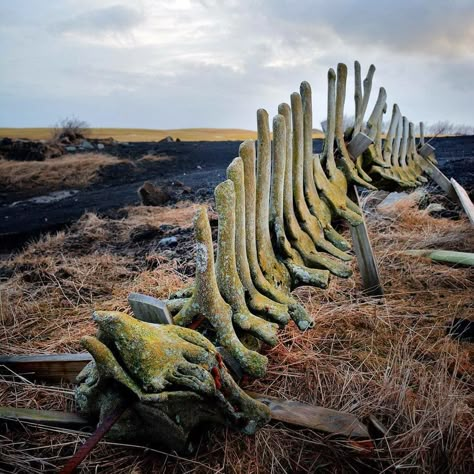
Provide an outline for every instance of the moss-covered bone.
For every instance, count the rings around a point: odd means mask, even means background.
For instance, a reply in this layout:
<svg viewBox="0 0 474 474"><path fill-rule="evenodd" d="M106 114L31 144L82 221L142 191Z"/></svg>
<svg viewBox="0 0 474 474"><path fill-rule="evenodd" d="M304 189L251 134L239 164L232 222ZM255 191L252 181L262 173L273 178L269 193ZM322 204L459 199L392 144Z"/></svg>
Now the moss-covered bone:
<svg viewBox="0 0 474 474"><path fill-rule="evenodd" d="M193 295L174 318L175 323L182 326L187 326L198 316L206 319L215 331L218 342L240 363L244 371L255 376L261 376L265 373L267 358L246 348L239 340L234 329L232 319L232 309L224 300L219 291L215 275L212 237L206 208L202 207L195 213L194 224L196 243L196 274Z"/></svg>
<svg viewBox="0 0 474 474"><path fill-rule="evenodd" d="M344 173L348 181L367 188L367 189L376 190L375 187L361 177L360 177L354 164L347 150L344 137L343 119L347 77L347 66L339 62L337 70L337 82L336 105L336 128L335 133L338 150L337 161Z"/></svg>
<svg viewBox="0 0 474 474"><path fill-rule="evenodd" d="M324 240L326 234L323 230L318 212L314 215L310 213L305 197L310 197L312 205L317 205L317 192L313 181L312 185L306 186L306 182L312 178L313 143L312 100L312 93L311 88L308 82L305 81L300 84L300 91L302 107L303 147L303 155L300 157L300 147L295 138L295 144L299 152L293 154L294 176L294 190L296 211L298 216L306 221L306 225L311 236L317 247L341 260L347 261L352 260L350 256L331 243ZM294 125L295 133L299 138L300 134L296 132L296 128L302 124L299 120L295 120ZM299 101L297 101L299 109Z"/></svg>
<svg viewBox="0 0 474 474"><path fill-rule="evenodd" d="M244 169L242 159L238 157L232 161L227 170L227 176L234 184L234 188L236 200L235 215L236 220L235 233L235 246L237 270L241 281L245 289L246 301L249 308L254 312L265 315L269 319L283 325L289 321L288 306L277 302L262 294L256 287L253 282L248 259L247 254L246 227L245 220L246 201L244 181Z"/></svg>
<svg viewBox="0 0 474 474"><path fill-rule="evenodd" d="M254 284L260 291L270 298L277 302L287 305L290 316L296 321L308 319L307 311L289 294L290 288L278 288L268 281L263 273L259 263L257 249L256 220L256 191L255 168L256 159L255 152L255 146L253 140L246 140L241 145L239 149L239 154L244 165L244 184L246 200L245 203L245 223L248 261L250 270Z"/></svg>
<svg viewBox="0 0 474 474"><path fill-rule="evenodd" d="M303 260L297 250L293 248L286 235L284 220L284 208L283 201L285 178L286 152L286 138L287 134L285 122L285 117L278 115L273 119L273 141L272 164L272 180L271 195L270 218L270 225L273 232L274 241L280 257L287 267L293 279L293 286L308 285L326 288L328 283L329 272L306 267Z"/></svg>
<svg viewBox="0 0 474 474"><path fill-rule="evenodd" d="M313 158L313 166L314 180L317 188L320 192L321 197L327 202L334 214L343 218L354 226L362 223L361 211L356 204L351 201L347 195L347 181L345 175L337 168L334 153L334 148L336 117L335 88L336 74L331 68L328 72L328 104L327 127L324 152L321 160L317 154ZM323 167L321 161L325 162L327 176Z"/></svg>
<svg viewBox="0 0 474 474"><path fill-rule="evenodd" d="M235 251L235 196L234 185L231 180L226 180L218 185L215 190L216 207L218 215L218 246L216 264L216 276L220 293L224 299L232 308L234 324L243 330L252 334L268 344L273 345L277 343L277 332L278 326L250 313L245 300L245 291L237 271Z"/></svg>
<svg viewBox="0 0 474 474"><path fill-rule="evenodd" d="M157 325L141 322L121 312L95 312L93 318L100 328L97 337L85 337L82 343L95 359L79 374L76 398L80 411L91 418L102 419L121 402L127 404L127 409L111 431L111 437L123 441L153 443L181 451L186 449L190 433L202 423L214 422L227 424L250 434L271 418L268 408L247 396L236 384L228 373L213 345L196 331L172 325Z"/></svg>

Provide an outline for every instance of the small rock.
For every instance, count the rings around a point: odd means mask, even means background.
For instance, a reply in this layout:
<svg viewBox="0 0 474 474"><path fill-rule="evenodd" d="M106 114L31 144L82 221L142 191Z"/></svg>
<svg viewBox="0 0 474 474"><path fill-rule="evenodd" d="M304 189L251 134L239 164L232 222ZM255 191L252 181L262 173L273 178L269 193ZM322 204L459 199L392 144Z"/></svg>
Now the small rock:
<svg viewBox="0 0 474 474"><path fill-rule="evenodd" d="M196 168L199 170L200 170L203 168L199 165L198 164Z"/></svg>
<svg viewBox="0 0 474 474"><path fill-rule="evenodd" d="M70 152L74 152L78 149L74 146L66 146L65 149L65 151Z"/></svg>
<svg viewBox="0 0 474 474"><path fill-rule="evenodd" d="M105 145L101 143L98 143L97 145L97 149L99 150L103 150L105 147Z"/></svg>
<svg viewBox="0 0 474 474"><path fill-rule="evenodd" d="M171 237L167 237L162 239L158 242L158 246L160 247L164 247L173 248L177 246L178 242L177 238L173 236Z"/></svg>
<svg viewBox="0 0 474 474"><path fill-rule="evenodd" d="M159 141L158 143L163 143L174 142L174 139L170 136L168 136L160 140Z"/></svg>
<svg viewBox="0 0 474 474"><path fill-rule="evenodd" d="M90 142L86 140L82 140L82 141L79 146L80 146L81 149L86 150L93 150L94 148L94 147Z"/></svg>
<svg viewBox="0 0 474 474"><path fill-rule="evenodd" d="M386 207L390 206L399 201L406 198L409 195L405 192L392 192L376 207Z"/></svg>
<svg viewBox="0 0 474 474"><path fill-rule="evenodd" d="M147 180L143 185L139 188L138 193L143 205L148 206L157 206L162 205L168 202L171 198L171 196L167 189L163 187L157 186Z"/></svg>

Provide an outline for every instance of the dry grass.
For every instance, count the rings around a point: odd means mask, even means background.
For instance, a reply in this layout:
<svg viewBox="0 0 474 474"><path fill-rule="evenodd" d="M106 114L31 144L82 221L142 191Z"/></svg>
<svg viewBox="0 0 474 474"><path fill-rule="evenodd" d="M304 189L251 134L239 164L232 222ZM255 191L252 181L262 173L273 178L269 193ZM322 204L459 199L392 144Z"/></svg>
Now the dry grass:
<svg viewBox="0 0 474 474"><path fill-rule="evenodd" d="M59 158L42 161L33 161L25 162L0 160L0 188L9 191L55 190L70 187L83 187L93 182L102 168L127 161L106 154L92 153L79 153L72 155L66 155Z"/></svg>
<svg viewBox="0 0 474 474"><path fill-rule="evenodd" d="M218 141L235 140L256 139L257 135L255 131L239 129L199 128L158 130L148 129L106 128L89 129L88 137L93 138L106 138L111 137L118 141L127 142L152 141L158 141L168 136L179 139L183 141ZM51 138L52 128L0 128L0 137L23 138L38 140ZM314 138L323 138L322 132L317 132L312 134Z"/></svg>
<svg viewBox="0 0 474 474"><path fill-rule="evenodd" d="M387 295L384 302L361 298L359 276L346 280L334 279L326 291L301 287L296 293L317 321L314 329L301 334L292 323L281 334L281 344L266 353L271 361L265 378L245 384L251 390L355 413L361 419L374 414L388 429L387 436L375 442L374 447L325 436L313 430L291 428L280 423L268 425L252 438L220 428L203 438L196 454L188 459L148 449L102 442L82 465L81 472L143 473L148 472L218 472L222 473L345 472L470 472L473 460L472 344L460 343L446 336L446 326L453 317L474 317L473 300L474 276L473 269L440 265L421 258L413 258L400 254L402 249L434 247L473 251L474 237L467 222L436 219L417 209L411 201L405 201L392 208L388 215L371 214L369 220L371 235ZM80 336L95 332L89 316L93 308L126 310L126 295L133 290L164 297L188 282L177 261L150 247L144 256L140 245L125 244L136 226L156 226L167 221L176 225L189 225L192 210L183 205L177 210L170 208L128 208L128 218L116 222L88 214L69 232L43 238L6 263L16 270L1 290L2 351L13 353L78 351ZM18 472L53 472L76 450L83 438L80 434L34 428L27 425L0 434L0 466ZM73 398L68 387L53 391L9 377L0 386L0 404L60 409L73 408Z"/></svg>

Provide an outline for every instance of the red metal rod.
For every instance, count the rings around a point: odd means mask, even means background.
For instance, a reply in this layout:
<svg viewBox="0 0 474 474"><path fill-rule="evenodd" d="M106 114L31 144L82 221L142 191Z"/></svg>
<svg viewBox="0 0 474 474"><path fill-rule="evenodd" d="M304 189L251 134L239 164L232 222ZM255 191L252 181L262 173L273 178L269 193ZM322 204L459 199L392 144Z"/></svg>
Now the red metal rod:
<svg viewBox="0 0 474 474"><path fill-rule="evenodd" d="M118 420L128 406L125 404L120 404L110 415L109 414L97 428L95 432L91 435L74 455L61 470L59 474L71 474L87 456L98 443L107 433Z"/></svg>

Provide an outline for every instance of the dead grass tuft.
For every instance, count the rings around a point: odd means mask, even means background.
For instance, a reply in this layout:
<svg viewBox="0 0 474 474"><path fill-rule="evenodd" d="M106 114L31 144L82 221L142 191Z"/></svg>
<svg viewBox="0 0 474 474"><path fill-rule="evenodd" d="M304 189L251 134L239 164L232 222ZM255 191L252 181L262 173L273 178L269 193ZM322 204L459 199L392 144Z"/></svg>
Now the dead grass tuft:
<svg viewBox="0 0 474 474"><path fill-rule="evenodd" d="M453 317L474 318L474 271L468 268L446 266L400 254L406 248L438 247L472 251L474 244L473 232L466 222L435 219L405 201L390 210L388 214L369 213L369 227L387 295L383 302L361 297L359 273L349 280L333 279L327 291L302 287L295 293L317 321L314 329L301 334L292 323L281 334L281 343L267 353L270 362L267 377L246 383L246 388L287 399L292 399L350 412L365 420L374 415L388 431L371 445L324 436L314 430L298 429L279 423L269 425L250 438L221 428L202 438L195 455L187 459L153 450L102 441L82 466L82 472L94 471L119 473L172 472L280 473L287 472L391 472L402 469L407 472L471 472L473 457L472 344L455 341L445 334L447 325ZM140 250L143 244L121 247L135 226L172 222L176 225L190 225L193 210L184 205L180 208L129 208L125 219L114 221L87 214L69 232L43 238L9 261L16 271L2 286L1 311L3 351L11 353L77 351L79 337L96 331L89 320L92 308L128 310L125 297L132 290L163 297L187 283L176 262L150 246L145 256ZM3 465L19 472L54 472L78 448L83 435L25 425L0 435L0 451ZM28 384L10 376L0 386L0 404L62 409L74 407L68 386L50 392L45 387ZM85 245L89 252L78 251Z"/></svg>
<svg viewBox="0 0 474 474"><path fill-rule="evenodd" d="M72 155L66 155L59 158L36 162L35 161L23 162L0 160L0 187L7 191L15 191L29 192L33 190L45 190L49 191L71 187L83 187L92 183L97 177L98 173L102 168L126 162L110 155L94 153L79 153Z"/></svg>

